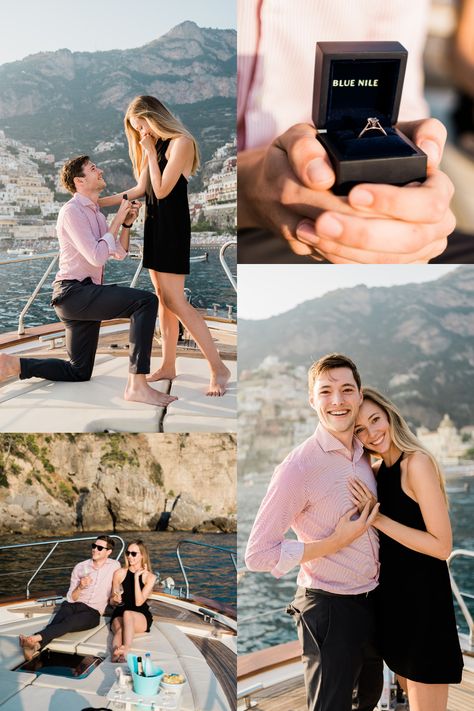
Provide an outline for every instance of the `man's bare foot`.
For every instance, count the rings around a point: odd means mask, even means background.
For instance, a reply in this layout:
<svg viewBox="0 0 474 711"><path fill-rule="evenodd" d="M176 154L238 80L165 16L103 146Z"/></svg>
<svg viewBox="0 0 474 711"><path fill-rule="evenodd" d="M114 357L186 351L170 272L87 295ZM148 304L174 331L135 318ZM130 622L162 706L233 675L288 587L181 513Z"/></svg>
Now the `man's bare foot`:
<svg viewBox="0 0 474 711"><path fill-rule="evenodd" d="M0 381L4 380L10 377L19 376L20 372L20 359L16 356L12 356L4 353L0 353Z"/></svg>
<svg viewBox="0 0 474 711"><path fill-rule="evenodd" d="M216 371L212 371L210 381L209 388L206 394L209 396L223 396L226 391L226 387L231 375L230 371L224 364L220 369Z"/></svg>
<svg viewBox="0 0 474 711"><path fill-rule="evenodd" d="M32 646L23 646L23 654L24 658L27 662L32 660L38 654L40 650L40 646L39 642Z"/></svg>
<svg viewBox="0 0 474 711"><path fill-rule="evenodd" d="M152 373L146 376L147 382L155 382L161 380L173 380L176 376L176 372L174 368L167 368L161 367Z"/></svg>
<svg viewBox="0 0 474 711"><path fill-rule="evenodd" d="M41 637L34 635L30 636L26 636L21 634L19 636L19 641L20 645L22 648L27 647L34 647L41 639Z"/></svg>
<svg viewBox="0 0 474 711"><path fill-rule="evenodd" d="M135 386L128 384L124 393L124 400L131 401L140 402L161 407L165 407L177 399L175 396L171 396L160 392L145 383L139 385Z"/></svg>

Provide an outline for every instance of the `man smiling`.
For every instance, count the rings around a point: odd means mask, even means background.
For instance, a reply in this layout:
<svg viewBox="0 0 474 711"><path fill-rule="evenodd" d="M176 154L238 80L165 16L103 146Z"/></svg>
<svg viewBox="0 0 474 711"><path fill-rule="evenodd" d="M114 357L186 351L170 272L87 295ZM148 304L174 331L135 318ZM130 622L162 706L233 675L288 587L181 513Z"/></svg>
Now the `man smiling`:
<svg viewBox="0 0 474 711"><path fill-rule="evenodd" d="M100 194L106 185L102 170L92 162L88 155L81 155L66 162L62 169L61 180L64 187L72 193L72 197L60 210L57 223L57 232L59 243L59 269L54 282L52 304L65 327L68 361L57 358L24 358L0 353L0 380L14 375L23 379L39 377L54 381L85 381L91 378L98 342L101 321L117 318L130 318L130 342L129 375L124 395L125 399L164 407L176 399L153 389L146 381L146 376L150 371L150 358L158 305L157 297L148 291L119 286L103 284L104 267L109 258L123 260L128 253L130 230L138 214L139 204L128 201L125 196L116 214L108 225L105 217L99 210L98 202Z"/></svg>
<svg viewBox="0 0 474 711"><path fill-rule="evenodd" d="M117 560L110 560L114 545L114 539L105 535L98 537L91 547L91 558L76 565L73 570L69 589L67 595L67 600L63 602L51 622L42 630L30 636L20 635L19 640L26 660L30 660L55 638L70 632L92 629L98 625L107 605L111 593L113 574L121 566Z"/></svg>
<svg viewBox="0 0 474 711"><path fill-rule="evenodd" d="M359 711L373 711L382 690L382 661L376 649L371 590L376 589L378 578L378 538L370 524L377 514L378 505L370 513L368 504L359 516L352 503L348 483L355 475L375 493L375 482L369 462L359 441L354 438L354 426L362 400L360 376L354 363L344 355L330 354L314 363L309 370L309 402L320 418L315 433L292 452L275 471L254 523L247 546L246 563L250 570L269 571L278 578L300 563L298 591L287 611L295 617L302 648L308 711L351 711L353 690L357 689ZM297 540L284 538L290 527L296 534Z"/></svg>

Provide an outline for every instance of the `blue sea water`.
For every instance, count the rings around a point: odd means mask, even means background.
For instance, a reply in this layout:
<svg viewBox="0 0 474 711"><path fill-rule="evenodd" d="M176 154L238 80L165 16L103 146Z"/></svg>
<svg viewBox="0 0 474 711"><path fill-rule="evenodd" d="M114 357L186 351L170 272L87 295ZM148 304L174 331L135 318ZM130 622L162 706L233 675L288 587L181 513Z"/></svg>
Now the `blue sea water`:
<svg viewBox="0 0 474 711"><path fill-rule="evenodd" d="M238 583L239 654L242 654L296 639L296 630L291 617L285 613L286 605L292 600L296 587L296 568L278 580L269 573L246 573ZM249 534L259 506L268 485L269 475L246 475L245 479L239 476L238 489L238 568L244 568L244 553ZM470 482L469 491L460 491L449 494L451 523L453 532L453 549L463 548L474 551L474 478L466 478L448 481L461 490L464 483ZM460 558L453 563L453 573L461 591L474 594L474 559ZM467 632L467 626L459 608L455 604L458 625L461 631ZM474 616L474 600L470 600L467 605Z"/></svg>
<svg viewBox="0 0 474 711"><path fill-rule="evenodd" d="M208 261L191 263L190 275L186 279L185 287L190 289L193 306L212 309L214 303L219 304L219 313L227 314L227 304L232 304L234 318L236 314L236 295L221 266L219 259L219 248L214 246L192 247L191 254L197 256L208 252ZM45 271L50 259L4 265L0 265L0 333L16 330L18 323L18 315ZM51 288L57 268L56 266L24 320L26 328L59 321L50 304ZM127 259L123 261L110 261L106 266L104 283L121 283L129 285L139 264L139 260ZM147 270L143 270L136 286L144 289L153 290ZM236 273L236 250L232 247L226 253L232 273ZM0 253L0 258L7 258L12 255Z"/></svg>
<svg viewBox="0 0 474 711"><path fill-rule="evenodd" d="M217 550L192 545L183 547L181 552L189 581L191 594L203 596L236 607L236 579L235 570L227 554ZM162 581L170 575L175 581L175 594L181 586L185 593L185 586L176 555L176 545L183 539L229 548L235 553L236 539L235 534L223 534L217 533L199 534L166 531L162 532L134 532L117 532L126 542L140 537L149 549L153 573L160 573ZM12 596L25 594L27 582L50 548L43 546L28 548L1 550L1 546L24 542L53 540L54 536L47 538L41 538L28 535L1 535L0 540L0 599ZM39 595L47 591L55 590L59 594L66 594L72 569L77 562L89 558L91 541L82 543L73 543L59 546L30 587L32 595ZM92 532L70 537L96 535Z"/></svg>

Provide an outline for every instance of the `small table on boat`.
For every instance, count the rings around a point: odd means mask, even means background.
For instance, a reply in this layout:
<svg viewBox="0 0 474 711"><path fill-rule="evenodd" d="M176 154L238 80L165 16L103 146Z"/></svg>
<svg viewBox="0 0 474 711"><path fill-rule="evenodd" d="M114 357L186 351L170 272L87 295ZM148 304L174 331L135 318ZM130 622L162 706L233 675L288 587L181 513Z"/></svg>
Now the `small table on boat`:
<svg viewBox="0 0 474 711"><path fill-rule="evenodd" d="M136 693L128 686L121 686L118 681L113 684L106 697L113 704L111 708L115 711L181 711L181 694L160 690L159 694L147 697Z"/></svg>

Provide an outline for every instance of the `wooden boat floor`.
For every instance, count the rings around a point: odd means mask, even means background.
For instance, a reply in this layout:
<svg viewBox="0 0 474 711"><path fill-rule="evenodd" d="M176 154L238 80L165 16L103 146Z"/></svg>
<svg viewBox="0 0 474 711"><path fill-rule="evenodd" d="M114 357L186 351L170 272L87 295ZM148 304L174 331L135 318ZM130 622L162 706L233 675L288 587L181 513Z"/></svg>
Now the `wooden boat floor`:
<svg viewBox="0 0 474 711"><path fill-rule="evenodd" d="M190 635L188 635L204 657L209 666L221 685L231 709L235 711L237 707L236 692L236 658L234 653L224 644L217 639L206 638Z"/></svg>
<svg viewBox="0 0 474 711"><path fill-rule="evenodd" d="M251 694L252 700L257 702L257 706L253 707L253 711L307 711L303 676L280 683ZM464 670L463 678L461 684L450 686L449 691L447 711L472 711L474 707L474 671ZM404 711L405 706L399 704L397 711Z"/></svg>
<svg viewBox="0 0 474 711"><path fill-rule="evenodd" d="M128 328L110 333L106 331L100 333L97 354L103 354L121 356L128 356ZM219 328L219 321L214 328L211 319L206 316L213 340L219 352L224 359L236 360L237 354L236 335L235 331ZM14 333L0 334L0 347L6 347L26 342L39 336L54 333L60 333L64 331L64 327L62 323L57 323L35 328L28 329L28 333L23 336L18 336ZM46 343L41 343L29 351L28 356L68 358L65 348L61 346L51 349ZM186 340L178 342L177 355L184 355L191 357L203 358L197 346L190 347ZM153 340L152 357L161 357L162 353L161 340L156 334ZM127 324L128 321L119 319L111 321L103 322L103 326L110 325Z"/></svg>

